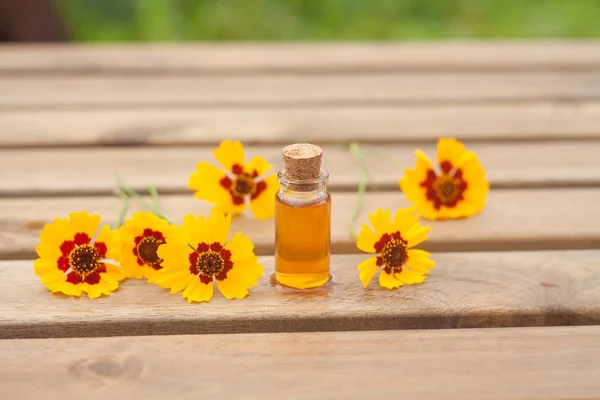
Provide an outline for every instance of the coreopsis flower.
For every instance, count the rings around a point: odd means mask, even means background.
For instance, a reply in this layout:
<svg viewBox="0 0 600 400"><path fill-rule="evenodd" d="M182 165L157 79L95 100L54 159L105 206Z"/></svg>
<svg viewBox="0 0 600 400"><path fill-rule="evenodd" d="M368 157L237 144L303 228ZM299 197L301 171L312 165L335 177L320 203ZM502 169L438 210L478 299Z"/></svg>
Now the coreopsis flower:
<svg viewBox="0 0 600 400"><path fill-rule="evenodd" d="M489 187L485 177L485 172L475 153L466 150L464 145L455 139L443 138L438 141L437 152L437 162L439 169L434 168L429 158L420 150L416 151L417 162L414 169L406 169L404 177L400 181L400 187L406 197L416 208L420 215L424 218L432 220L443 219L455 219L473 216L484 208Z"/></svg>
<svg viewBox="0 0 600 400"><path fill-rule="evenodd" d="M421 227L413 208L399 209L393 219L390 218L390 210L377 209L374 214L369 214L369 219L374 229L363 223L362 229L358 237L357 246L360 250L376 255L362 262L358 267L359 277L365 288L380 269L379 282L382 287L392 289L400 286L421 283L425 280L425 277L435 265L428 252L413 248L426 240L430 227Z"/></svg>
<svg viewBox="0 0 600 400"><path fill-rule="evenodd" d="M85 211L76 213L71 213L67 219L55 219L53 223L46 224L44 228L40 233L40 241L36 247L36 251L39 257L34 262L35 273L41 278L41 282L53 293L60 292L67 295L79 297L85 291L90 298L97 298L103 295L108 295L118 288L119 281L125 278L120 267L105 260L114 258L118 252L118 243L114 233L107 224L98 230L101 220L99 215L90 215Z"/></svg>
<svg viewBox="0 0 600 400"><path fill-rule="evenodd" d="M172 294L183 292L183 297L190 302L206 302L211 300L214 291L213 282L215 281L222 295L228 299L242 298L248 295L248 289L256 285L263 272L263 267L258 263L258 259L253 252L254 246L248 237L239 232L227 241L231 222L231 214L226 215L215 209L210 217L205 219L201 216L188 215L184 217L183 224L175 233L167 237L166 243L158 248L158 255L162 260L163 269L158 273L157 284L170 290Z"/></svg>
<svg viewBox="0 0 600 400"><path fill-rule="evenodd" d="M244 211L248 201L252 212L258 219L268 219L274 215L274 200L279 187L276 175L264 176L272 167L262 156L255 156L249 163L245 163L244 148L239 141L226 140L222 142L218 148L213 151L215 158L224 169L224 171L207 162L202 161L197 164L196 170L191 176L188 185L190 189L195 190L195 197L215 204L216 208L223 212L236 214Z"/></svg>
<svg viewBox="0 0 600 400"><path fill-rule="evenodd" d="M147 278L148 282L154 283L158 272L162 267L163 260L158 256L157 252L158 248L166 242L166 238L177 229L170 225L167 221L156 216L154 213L141 211L132 215L119 230L121 242L120 253L118 257L126 277L131 277L139 279L143 277Z"/></svg>

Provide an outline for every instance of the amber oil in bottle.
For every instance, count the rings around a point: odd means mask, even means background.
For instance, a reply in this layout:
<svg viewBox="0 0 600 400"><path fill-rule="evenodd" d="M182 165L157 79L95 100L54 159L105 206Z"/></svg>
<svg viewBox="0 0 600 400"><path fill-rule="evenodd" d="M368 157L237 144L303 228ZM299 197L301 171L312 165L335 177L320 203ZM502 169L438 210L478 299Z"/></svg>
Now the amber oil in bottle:
<svg viewBox="0 0 600 400"><path fill-rule="evenodd" d="M330 267L330 235L331 213L331 197L327 190L328 172L321 168L322 150L317 146L309 144L295 144L283 148L284 166L278 175L281 188L276 197L275 212L275 281L281 286L297 289L305 289L323 286L331 280Z"/></svg>

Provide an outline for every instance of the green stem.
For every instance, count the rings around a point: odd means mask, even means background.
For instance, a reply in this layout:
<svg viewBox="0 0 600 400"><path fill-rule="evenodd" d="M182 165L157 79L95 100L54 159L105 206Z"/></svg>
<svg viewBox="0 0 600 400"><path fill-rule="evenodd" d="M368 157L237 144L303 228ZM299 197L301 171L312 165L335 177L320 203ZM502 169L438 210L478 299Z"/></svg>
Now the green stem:
<svg viewBox="0 0 600 400"><path fill-rule="evenodd" d="M362 209L364 205L364 198L366 190L367 178L367 169L365 161L360 149L358 143L354 142L350 144L349 149L351 153L355 158L359 164L361 172L357 195L358 194L356 203L351 218L349 227L351 235L356 238L357 236L354 227L359 214Z"/></svg>
<svg viewBox="0 0 600 400"><path fill-rule="evenodd" d="M116 194L122 201L122 208L116 223L113 229L117 229L121 226L122 226L129 207L129 199L127 195L121 190L117 190Z"/></svg>
<svg viewBox="0 0 600 400"><path fill-rule="evenodd" d="M128 196L135 199L142 207L153 212L155 215L171 224L173 223L164 215L160 209L158 202L158 193L155 188L151 186L149 189L149 191L153 199L153 204L148 203L143 197L133 190L125 186L121 180L117 176L118 186L120 191L124 193Z"/></svg>
<svg viewBox="0 0 600 400"><path fill-rule="evenodd" d="M162 211L160 207L159 199L159 195L157 190L156 187L152 186L149 186L148 191L150 194L152 198L153 202L154 211L162 214Z"/></svg>

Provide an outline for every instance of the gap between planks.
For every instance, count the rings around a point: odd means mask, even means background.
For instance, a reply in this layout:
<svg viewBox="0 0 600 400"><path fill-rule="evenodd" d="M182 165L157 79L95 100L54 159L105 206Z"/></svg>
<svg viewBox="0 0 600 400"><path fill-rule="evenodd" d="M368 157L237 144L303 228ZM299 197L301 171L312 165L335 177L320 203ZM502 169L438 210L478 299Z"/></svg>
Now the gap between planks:
<svg viewBox="0 0 600 400"><path fill-rule="evenodd" d="M544 101L531 104L486 104L396 107L391 106L321 107L316 106L278 109L256 107L247 109L221 108L206 110L189 107L133 110L129 109L97 110L0 110L0 147L10 147L146 145L167 145L216 144L222 139L237 138L247 144L284 144L300 140L324 143L355 141L377 143L427 143L444 136L456 137L466 141L513 141L600 138L600 103L593 102L570 103Z"/></svg>
<svg viewBox="0 0 600 400"><path fill-rule="evenodd" d="M553 190L515 190L491 191L484 212L468 219L449 221L421 221L431 227L430 239L423 243L421 247L431 251L486 251L554 249L587 249L600 247L600 189L579 189ZM122 202L116 197L69 197L64 198L0 199L0 259L27 259L35 257L35 247L39 240L39 232L47 222L66 217L73 211L86 210L100 215L105 223L115 226ZM332 193L331 251L335 253L357 253L356 241L350 233L349 225L358 195L349 193ZM248 212L233 219L231 233L242 232L251 238L257 254L274 254L274 220L258 221ZM210 204L197 200L191 194L187 196L161 196L161 207L166 216L176 223L181 223L184 215L189 213L207 215L212 208ZM358 233L363 222L368 224L367 213L372 213L377 208L390 209L393 214L398 208L410 206L401 192L391 193L367 193L364 208L357 219L355 228ZM133 203L130 213L138 209Z"/></svg>
<svg viewBox="0 0 600 400"><path fill-rule="evenodd" d="M196 74L201 75L299 73L336 73L407 71L454 71L595 70L600 69L600 44L587 41L455 41L451 42L409 43L278 43L140 44L127 44L96 46L74 44L64 45L6 45L0 48L0 75L20 74L123 74L130 75L153 74Z"/></svg>
<svg viewBox="0 0 600 400"><path fill-rule="evenodd" d="M8 149L0 149L0 170L12 172L0 175L0 196L89 195L112 194L117 186L117 175L127 185L137 190L146 190L152 184L162 193L192 193L187 187L189 177L194 170L197 162L206 161L216 164L211 148L204 147L170 148L142 147L135 148ZM493 188L600 186L600 141L580 142L506 143L467 143L468 149L475 151L487 172L487 176ZM435 145L428 144L424 146L398 145L365 145L361 147L368 166L368 190L399 190L398 182L403 173L403 168L413 168L415 163L414 149L421 148L435 163ZM341 144L324 146L323 167L330 171L330 191L357 189L361 172L359 164L346 147ZM273 174L282 166L281 146L246 146L247 160L256 155L261 155L274 163Z"/></svg>
<svg viewBox="0 0 600 400"><path fill-rule="evenodd" d="M437 222L422 220L423 224L433 227L429 238L421 247L433 251L489 251L552 249L585 249L600 248L600 189L581 189L563 190L507 190L490 192L487 205L483 212L469 219ZM114 197L85 197L14 199L0 199L0 259L31 259L35 257L35 247L39 240L39 231L45 223L59 217L64 218L74 211L84 210L101 215L105 224L114 225L121 209L120 199ZM356 201L356 193L332 193L332 217L331 248L334 253L357 253L356 241L350 233L349 224ZM231 234L241 231L251 238L258 254L274 254L274 220L258 221L249 212L233 219ZM183 216L188 213L207 215L213 206L195 199L191 194L184 196L160 196L163 213L176 223L181 223ZM356 230L360 231L361 223L368 223L367 213L372 213L377 208L390 208L392 212L409 205L400 192L368 193L365 198L365 205L356 222ZM131 212L137 209L133 204Z"/></svg>
<svg viewBox="0 0 600 400"><path fill-rule="evenodd" d="M281 107L316 105L326 107L338 105L395 105L410 104L419 105L494 102L506 103L519 102L560 101L575 102L600 99L600 72L541 72L537 73L477 73L467 74L445 73L431 74L409 73L401 74L395 73L336 75L232 76L224 77L147 77L134 75L125 77L46 77L42 76L26 77L0 77L0 108L11 110L108 108L113 109L149 107L185 106L208 107Z"/></svg>
<svg viewBox="0 0 600 400"><path fill-rule="evenodd" d="M316 399L331 398L357 399L374 398L380 399L415 398L426 400L475 398L480 399L595 399L600 389L600 349L598 342L600 327L581 327L564 327L406 331L291 333L269 334L205 335L93 338L8 340L0 341L0 349L6 361L0 365L0 384L8 398L59 400L67 393L73 398L110 399L219 398L229 399L288 398ZM386 371L403 371L392 379Z"/></svg>
<svg viewBox="0 0 600 400"><path fill-rule="evenodd" d="M369 255L337 255L332 257L333 284L327 292L308 294L286 293L271 287L267 280L273 269L273 257L261 257L266 272L248 297L241 300L227 300L218 295L208 304L189 304L179 295L170 295L168 290L136 280L127 280L109 297L98 299L76 299L50 294L33 272L32 261L0 261L0 338L28 338L219 333L340 331L540 326L569 325L591 325L600 323L600 251L537 251L532 252L466 253L435 254L436 267L424 284L408 286L392 291L380 288L376 280L364 290L357 276L357 265Z"/></svg>

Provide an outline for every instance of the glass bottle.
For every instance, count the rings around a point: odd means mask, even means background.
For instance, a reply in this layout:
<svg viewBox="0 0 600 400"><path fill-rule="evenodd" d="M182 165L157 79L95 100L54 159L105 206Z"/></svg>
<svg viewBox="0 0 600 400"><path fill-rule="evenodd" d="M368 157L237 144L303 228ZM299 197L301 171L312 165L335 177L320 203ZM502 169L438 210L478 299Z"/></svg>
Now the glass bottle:
<svg viewBox="0 0 600 400"><path fill-rule="evenodd" d="M277 283L282 286L298 289L306 289L322 286L331 280L330 261L331 197L327 189L327 185L329 176L328 172L320 167L320 153L317 161L305 163L303 168L296 168L300 159L287 160L286 165L278 174L278 179L281 187L276 197L275 212L275 278ZM307 165L311 166L312 172L308 171ZM307 158L312 153L304 153ZM307 179L306 174L312 177ZM284 148L284 159L286 153Z"/></svg>

